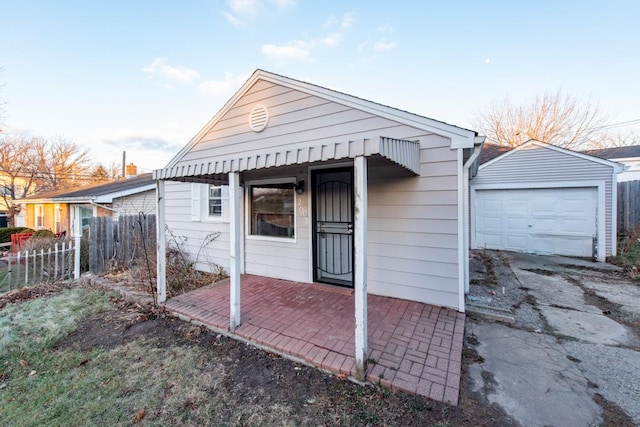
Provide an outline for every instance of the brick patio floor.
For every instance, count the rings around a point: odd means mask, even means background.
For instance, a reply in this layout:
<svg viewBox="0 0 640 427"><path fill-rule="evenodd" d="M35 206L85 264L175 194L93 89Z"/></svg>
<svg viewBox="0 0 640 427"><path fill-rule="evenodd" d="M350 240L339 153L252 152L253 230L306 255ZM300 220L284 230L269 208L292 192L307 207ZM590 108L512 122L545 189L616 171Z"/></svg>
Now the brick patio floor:
<svg viewBox="0 0 640 427"><path fill-rule="evenodd" d="M317 284L307 284L251 275L243 275L241 279L241 325L236 331L236 335L286 356L290 356L338 374L355 376L354 299L351 290ZM450 309L399 299L368 295L368 351L367 380L411 393L415 393L456 405L459 394L464 323L465 315ZM167 300L166 307L169 311L226 333L229 326L229 281L226 280Z"/></svg>

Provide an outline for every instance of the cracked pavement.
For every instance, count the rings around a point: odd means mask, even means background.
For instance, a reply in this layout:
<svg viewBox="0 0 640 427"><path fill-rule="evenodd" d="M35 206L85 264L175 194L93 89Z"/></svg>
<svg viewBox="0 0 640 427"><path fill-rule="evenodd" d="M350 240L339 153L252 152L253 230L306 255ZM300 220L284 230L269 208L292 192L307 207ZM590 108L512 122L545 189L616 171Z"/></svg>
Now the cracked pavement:
<svg viewBox="0 0 640 427"><path fill-rule="evenodd" d="M562 257L485 251L481 258L485 265L472 265L472 276L480 285L488 273L492 273L492 288L505 289L505 299L514 313L515 323L511 326L467 317L467 337L478 343L475 349L483 361L470 366L470 374L475 388L524 426L593 426L603 424L603 408L593 399L597 392L619 411L623 411L636 425L640 425L640 337L636 334L640 328L640 286L616 273L616 268L609 265ZM508 293L517 296L509 300ZM474 295L483 295L477 289ZM496 303L487 297L488 303Z"/></svg>

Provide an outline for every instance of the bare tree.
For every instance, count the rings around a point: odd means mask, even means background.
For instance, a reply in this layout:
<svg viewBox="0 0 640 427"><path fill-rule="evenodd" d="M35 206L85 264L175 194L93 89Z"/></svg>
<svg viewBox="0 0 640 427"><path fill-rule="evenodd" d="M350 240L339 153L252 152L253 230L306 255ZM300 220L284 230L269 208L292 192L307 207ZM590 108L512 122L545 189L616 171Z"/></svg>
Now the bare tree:
<svg viewBox="0 0 640 427"><path fill-rule="evenodd" d="M91 173L91 181L96 183L108 181L110 180L110 178L108 170L102 164L98 164L98 165L94 167Z"/></svg>
<svg viewBox="0 0 640 427"><path fill-rule="evenodd" d="M9 225L14 227L15 223L15 216L20 210L20 206L14 202L17 199L23 198L33 193L36 188L35 182L36 180L37 170L33 168L32 159L35 154L34 149L34 143L33 139L22 136L16 136L2 135L0 138L0 182L2 186L0 189L0 197L3 207L6 207Z"/></svg>
<svg viewBox="0 0 640 427"><path fill-rule="evenodd" d="M599 138L595 139L592 144L592 148L596 149L607 148L623 147L627 146L640 145L640 134L634 130L628 131L612 131L601 134Z"/></svg>
<svg viewBox="0 0 640 427"><path fill-rule="evenodd" d="M86 184L91 181L89 155L87 150L81 150L79 146L71 141L63 137L58 136L48 140L39 137L34 144L36 155L34 159L34 165L37 170L37 182L39 187L39 191L60 190Z"/></svg>
<svg viewBox="0 0 640 427"><path fill-rule="evenodd" d="M513 104L510 99L506 98L491 105L488 110L476 116L474 123L475 129L486 136L488 140L501 145L515 147L531 139L535 139L561 147L577 149L594 145L594 141L601 135L601 129L607 124L607 119L590 99L583 103L572 95L564 93L560 90L554 93L547 93L535 97L533 101L517 105Z"/></svg>
<svg viewBox="0 0 640 427"><path fill-rule="evenodd" d="M6 117L6 110L5 108L6 102L4 98L0 97L0 134L1 136L4 132L4 121ZM4 83L3 83L1 84L0 85L0 90L4 88ZM1 66L0 68L0 72L5 70Z"/></svg>

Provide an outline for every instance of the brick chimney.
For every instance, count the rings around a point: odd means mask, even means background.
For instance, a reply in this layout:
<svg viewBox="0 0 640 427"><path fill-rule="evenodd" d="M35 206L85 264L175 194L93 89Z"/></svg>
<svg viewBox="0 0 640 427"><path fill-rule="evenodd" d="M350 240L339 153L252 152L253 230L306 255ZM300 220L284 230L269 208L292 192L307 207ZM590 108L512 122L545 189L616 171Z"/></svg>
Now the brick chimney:
<svg viewBox="0 0 640 427"><path fill-rule="evenodd" d="M137 167L135 164L131 163L127 165L126 166L126 177L129 178L137 176Z"/></svg>

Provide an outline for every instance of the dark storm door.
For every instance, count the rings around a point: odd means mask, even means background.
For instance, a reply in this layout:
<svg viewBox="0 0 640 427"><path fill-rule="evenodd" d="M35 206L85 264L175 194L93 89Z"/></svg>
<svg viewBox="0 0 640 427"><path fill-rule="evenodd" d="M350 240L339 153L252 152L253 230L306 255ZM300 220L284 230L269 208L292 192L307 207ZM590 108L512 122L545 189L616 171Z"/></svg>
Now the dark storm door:
<svg viewBox="0 0 640 427"><path fill-rule="evenodd" d="M313 213L314 235L314 280L344 286L353 287L353 171L349 168L342 169L318 170L313 172Z"/></svg>

